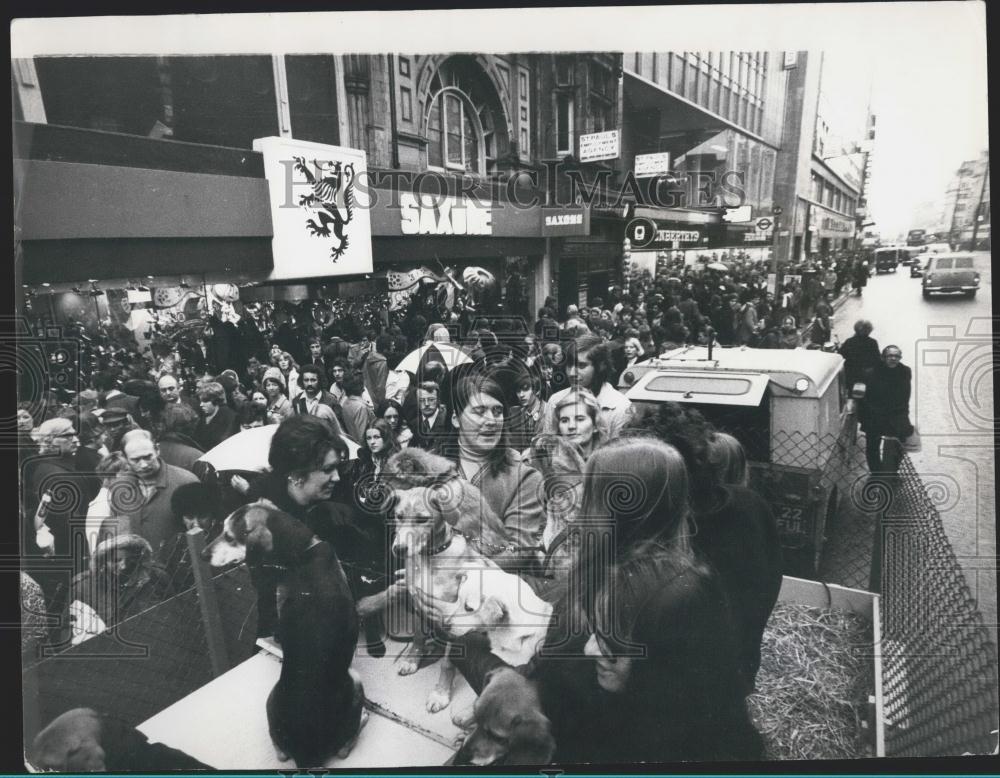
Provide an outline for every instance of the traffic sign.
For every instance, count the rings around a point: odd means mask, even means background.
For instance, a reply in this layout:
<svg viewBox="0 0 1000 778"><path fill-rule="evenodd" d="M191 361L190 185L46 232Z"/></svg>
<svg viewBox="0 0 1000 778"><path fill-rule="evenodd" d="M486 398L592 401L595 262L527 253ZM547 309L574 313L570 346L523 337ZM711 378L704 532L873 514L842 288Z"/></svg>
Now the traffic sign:
<svg viewBox="0 0 1000 778"><path fill-rule="evenodd" d="M756 230L760 232L766 232L772 227L773 223L772 219L768 217L762 217L757 219L755 223Z"/></svg>

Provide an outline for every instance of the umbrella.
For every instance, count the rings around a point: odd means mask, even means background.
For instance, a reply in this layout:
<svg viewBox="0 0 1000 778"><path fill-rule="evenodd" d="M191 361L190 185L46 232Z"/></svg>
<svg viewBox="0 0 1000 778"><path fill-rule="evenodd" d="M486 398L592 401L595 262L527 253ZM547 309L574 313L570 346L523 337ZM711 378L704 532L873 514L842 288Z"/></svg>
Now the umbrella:
<svg viewBox="0 0 1000 778"><path fill-rule="evenodd" d="M709 263L706 267L709 269L725 272L729 270L728 266L720 262Z"/></svg>
<svg viewBox="0 0 1000 778"><path fill-rule="evenodd" d="M417 373L420 366L432 361L437 361L442 363L450 370L460 365L473 362L471 358L460 349L449 343L438 342L422 346L410 353L400 361L396 369L413 373Z"/></svg>
<svg viewBox="0 0 1000 778"><path fill-rule="evenodd" d="M271 439L278 425L271 424L242 431L230 437L203 455L198 461L208 463L217 471L228 471L233 470L255 472L265 472L269 469L268 460ZM357 458L359 445L346 435L341 435L348 447L350 461Z"/></svg>

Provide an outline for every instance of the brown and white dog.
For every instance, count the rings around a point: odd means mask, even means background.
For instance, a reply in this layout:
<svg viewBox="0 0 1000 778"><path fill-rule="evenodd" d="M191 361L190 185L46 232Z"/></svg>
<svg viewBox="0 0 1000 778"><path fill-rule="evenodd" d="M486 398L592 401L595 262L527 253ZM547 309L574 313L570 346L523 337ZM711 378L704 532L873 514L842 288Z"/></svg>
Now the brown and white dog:
<svg viewBox="0 0 1000 778"><path fill-rule="evenodd" d="M426 638L435 633L446 638L459 637L475 630L487 633L492 651L516 666L528 662L544 638L552 607L536 596L530 585L518 576L503 570L491 557L501 556L508 544L502 523L486 502L478 488L458 476L453 464L443 458L412 447L396 454L388 461L384 474L395 495L393 513L396 530L393 551L405 559L404 585L417 612L426 618L428 630L416 629L412 644L400 659L399 674L415 673L426 653ZM428 699L426 708L433 713L449 705L455 668L444 654L438 682ZM434 601L434 617L421 609L421 601L426 598Z"/></svg>
<svg viewBox="0 0 1000 778"><path fill-rule="evenodd" d="M80 772L151 772L212 770L212 768L180 750L171 748L161 743L150 743L145 735L122 720L102 714L90 708L76 708L62 714L49 723L34 739L28 758L34 771Z"/></svg>
<svg viewBox="0 0 1000 778"><path fill-rule="evenodd" d="M513 668L501 667L487 674L484 687L474 705L474 728L468 735L452 762L456 765L544 765L552 762L556 745L551 733L551 722L545 717L535 684Z"/></svg>
<svg viewBox="0 0 1000 778"><path fill-rule="evenodd" d="M205 549L214 565L246 559L248 564L283 570L279 587L279 634L283 656L280 676L266 703L270 734L282 762L291 756L299 768L323 767L331 757L344 758L350 752L367 718L360 676L350 668L360 631L354 600L337 556L329 544L319 540L305 524L263 500L237 509L225 521L223 533Z"/></svg>

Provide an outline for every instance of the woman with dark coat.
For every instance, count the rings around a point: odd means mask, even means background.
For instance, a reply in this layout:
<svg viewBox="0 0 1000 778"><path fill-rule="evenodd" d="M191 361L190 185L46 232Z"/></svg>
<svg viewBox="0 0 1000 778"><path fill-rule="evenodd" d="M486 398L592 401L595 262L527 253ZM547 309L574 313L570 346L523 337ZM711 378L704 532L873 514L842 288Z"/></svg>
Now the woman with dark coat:
<svg viewBox="0 0 1000 778"><path fill-rule="evenodd" d="M691 501L694 525L692 543L695 554L710 564L718 573L733 609L741 684L744 696L752 693L760 663L760 649L765 627L776 602L782 579L783 561L776 521L769 506L760 495L747 487L746 457L739 441L727 434L713 429L698 412L673 403L666 403L657 408L653 416L642 420L642 427L676 448L684 458L691 481Z"/></svg>
<svg viewBox="0 0 1000 778"><path fill-rule="evenodd" d="M591 632L583 652L595 661L591 671L599 688L594 696L604 712L599 721L588 721L570 742L557 740L557 758L613 764L641 762L760 760L763 756L763 740L752 723L740 689L736 630L723 584L710 568L678 550L655 545L637 545L614 566L587 619Z"/></svg>
<svg viewBox="0 0 1000 778"><path fill-rule="evenodd" d="M870 321L864 320L857 320L854 325L854 335L846 339L841 345L839 352L844 360L845 381L849 392L856 382L864 382L866 378L881 362L879 346L877 340L871 337L873 327Z"/></svg>

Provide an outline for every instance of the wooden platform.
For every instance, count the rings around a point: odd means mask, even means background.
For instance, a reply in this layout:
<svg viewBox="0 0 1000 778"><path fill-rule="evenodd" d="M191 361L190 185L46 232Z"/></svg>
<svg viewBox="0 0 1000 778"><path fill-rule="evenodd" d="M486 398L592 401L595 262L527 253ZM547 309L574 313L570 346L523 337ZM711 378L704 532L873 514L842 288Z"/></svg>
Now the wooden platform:
<svg viewBox="0 0 1000 778"><path fill-rule="evenodd" d="M264 650L142 723L138 728L152 740L177 748L219 770L265 770L292 769L294 762L279 762L268 732L265 702L280 673L280 658ZM433 767L444 765L454 754L461 731L451 721L452 712L469 707L476 697L460 675L456 674L452 706L438 713L427 713L425 703L438 678L438 664L430 665L409 676L397 675L397 658L407 644L387 641L387 655L376 660L360 647L352 666L362 676L369 718L352 753L345 760L333 759L324 766L336 769L360 768Z"/></svg>

